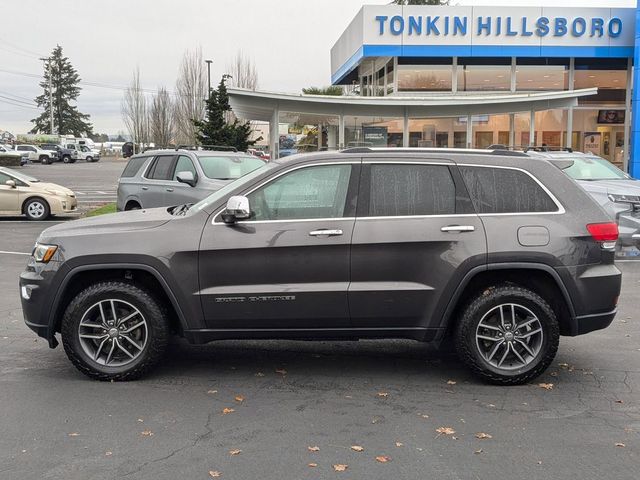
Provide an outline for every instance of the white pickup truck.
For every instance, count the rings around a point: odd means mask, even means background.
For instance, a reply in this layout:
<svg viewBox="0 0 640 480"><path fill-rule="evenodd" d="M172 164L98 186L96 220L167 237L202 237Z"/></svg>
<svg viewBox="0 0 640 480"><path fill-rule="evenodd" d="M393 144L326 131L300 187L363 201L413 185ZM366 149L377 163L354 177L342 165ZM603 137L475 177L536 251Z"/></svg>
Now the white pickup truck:
<svg viewBox="0 0 640 480"><path fill-rule="evenodd" d="M22 153L28 152L28 160L32 162L40 162L44 164L50 164L55 161L59 160L58 156L58 152L54 150L44 150L37 146L33 145L17 145L15 148L17 152Z"/></svg>
<svg viewBox="0 0 640 480"><path fill-rule="evenodd" d="M85 160L87 162L95 162L99 161L100 157L99 153L91 149L85 145L73 143L67 143L63 147L71 150L75 150L78 154L77 158L81 160Z"/></svg>

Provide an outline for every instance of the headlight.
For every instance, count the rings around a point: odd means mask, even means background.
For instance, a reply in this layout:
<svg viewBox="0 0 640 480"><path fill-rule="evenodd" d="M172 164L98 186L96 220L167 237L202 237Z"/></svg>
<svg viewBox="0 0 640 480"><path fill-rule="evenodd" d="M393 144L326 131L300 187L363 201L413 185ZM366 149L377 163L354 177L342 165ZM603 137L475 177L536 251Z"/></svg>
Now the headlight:
<svg viewBox="0 0 640 480"><path fill-rule="evenodd" d="M54 245L49 245L36 243L34 248L32 254L36 262L43 263L48 263L56 252L58 247Z"/></svg>
<svg viewBox="0 0 640 480"><path fill-rule="evenodd" d="M616 203L636 204L640 204L640 196L633 195L615 194L608 194L608 198L611 202Z"/></svg>

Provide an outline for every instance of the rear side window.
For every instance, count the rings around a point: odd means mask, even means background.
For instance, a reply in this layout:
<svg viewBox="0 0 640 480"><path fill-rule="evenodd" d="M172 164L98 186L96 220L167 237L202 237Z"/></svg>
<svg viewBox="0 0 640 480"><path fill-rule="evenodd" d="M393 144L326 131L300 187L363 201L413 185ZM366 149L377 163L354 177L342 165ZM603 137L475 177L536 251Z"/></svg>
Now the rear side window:
<svg viewBox="0 0 640 480"><path fill-rule="evenodd" d="M502 168L482 167L466 167L461 166L460 170L477 213L514 213L537 212L554 212L559 209L550 197L532 177L522 171Z"/></svg>
<svg viewBox="0 0 640 480"><path fill-rule="evenodd" d="M168 156L158 156L150 167L149 171L146 176L150 179L161 180L168 180L172 178L173 172L172 168L174 159L174 156Z"/></svg>
<svg viewBox="0 0 640 480"><path fill-rule="evenodd" d="M369 216L396 216L455 214L456 197L455 185L448 167L440 165L406 164L372 164L371 169Z"/></svg>
<svg viewBox="0 0 640 480"><path fill-rule="evenodd" d="M121 176L127 178L134 177L149 157L135 157L130 159Z"/></svg>

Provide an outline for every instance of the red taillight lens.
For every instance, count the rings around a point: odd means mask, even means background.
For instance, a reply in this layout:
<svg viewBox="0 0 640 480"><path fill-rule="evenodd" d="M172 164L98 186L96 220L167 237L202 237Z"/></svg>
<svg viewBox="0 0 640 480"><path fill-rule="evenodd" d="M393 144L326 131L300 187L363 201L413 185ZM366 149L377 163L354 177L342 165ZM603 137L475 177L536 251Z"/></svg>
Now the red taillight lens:
<svg viewBox="0 0 640 480"><path fill-rule="evenodd" d="M617 224L613 222L605 223L588 224L587 229L595 241L603 242L610 241L617 241L619 233Z"/></svg>

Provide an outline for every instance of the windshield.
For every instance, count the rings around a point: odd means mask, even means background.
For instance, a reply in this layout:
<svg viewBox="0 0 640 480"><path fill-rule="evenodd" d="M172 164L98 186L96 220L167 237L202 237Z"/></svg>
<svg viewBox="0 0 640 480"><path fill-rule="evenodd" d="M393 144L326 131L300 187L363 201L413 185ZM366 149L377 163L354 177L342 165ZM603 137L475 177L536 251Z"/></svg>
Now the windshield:
<svg viewBox="0 0 640 480"><path fill-rule="evenodd" d="M193 213L198 212L202 210L209 211L222 199L234 190L243 185L248 184L266 172L278 165L274 163L267 164L261 161L262 167L254 170L246 175L228 184L194 205L188 212Z"/></svg>
<svg viewBox="0 0 640 480"><path fill-rule="evenodd" d="M91 151L88 147L84 146L81 146L81 151L84 152L89 152Z"/></svg>
<svg viewBox="0 0 640 480"><path fill-rule="evenodd" d="M585 180L589 181L598 180L622 180L630 178L629 176L608 161L596 156L587 156L583 157L574 157L570 159L574 161L573 166L563 169L569 176L576 180Z"/></svg>
<svg viewBox="0 0 640 480"><path fill-rule="evenodd" d="M34 183L39 182L39 180L35 178L16 171L11 169L6 168L8 169L0 169L2 172L12 176L19 180L24 181L22 182Z"/></svg>
<svg viewBox="0 0 640 480"><path fill-rule="evenodd" d="M264 165L264 161L256 157L250 156L228 156L218 155L214 156L208 155L198 157L205 176L211 179L230 180L239 178L247 174Z"/></svg>

